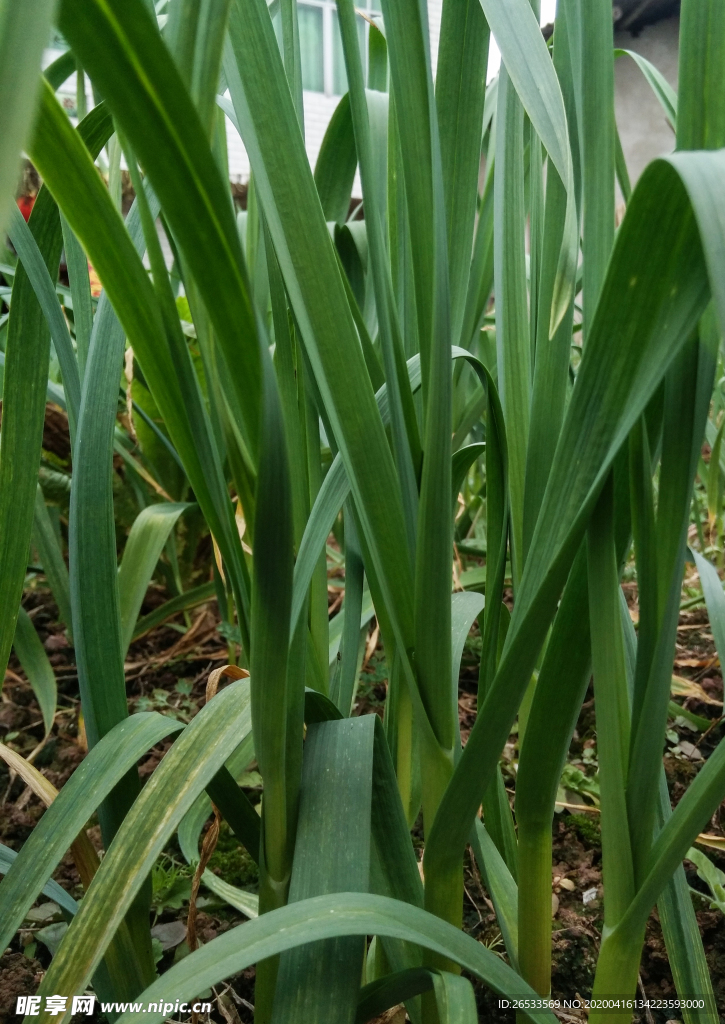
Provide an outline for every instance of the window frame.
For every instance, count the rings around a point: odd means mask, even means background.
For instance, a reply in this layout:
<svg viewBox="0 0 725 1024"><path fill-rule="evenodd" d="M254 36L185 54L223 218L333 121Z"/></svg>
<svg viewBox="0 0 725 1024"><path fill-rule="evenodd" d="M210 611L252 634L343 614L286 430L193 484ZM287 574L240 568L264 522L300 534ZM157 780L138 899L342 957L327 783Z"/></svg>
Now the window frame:
<svg viewBox="0 0 725 1024"><path fill-rule="evenodd" d="M322 39L323 91L303 90L311 95L340 99L342 94L335 91L335 77L334 60L335 56L334 35L334 16L336 12L336 5L335 0L298 0L298 6L322 8ZM365 0L357 3L356 7L369 15L380 13L380 0ZM370 25L365 21L365 47L364 68L366 72L367 58L367 44Z"/></svg>

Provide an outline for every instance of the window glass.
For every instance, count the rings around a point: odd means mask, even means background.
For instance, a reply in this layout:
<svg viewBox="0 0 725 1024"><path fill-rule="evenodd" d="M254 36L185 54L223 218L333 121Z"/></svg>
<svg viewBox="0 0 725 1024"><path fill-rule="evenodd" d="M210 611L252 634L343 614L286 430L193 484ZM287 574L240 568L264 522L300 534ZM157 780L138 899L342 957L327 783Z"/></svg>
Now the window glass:
<svg viewBox="0 0 725 1024"><path fill-rule="evenodd" d="M334 4L326 2L317 4L298 2L298 19L300 43L301 67L303 89L307 91L330 92L334 95L344 95L348 89L347 77L337 11ZM364 18L357 16L356 20L364 77L367 82L367 51L368 25ZM281 18L278 10L273 22L279 45L282 50ZM371 0L371 10L375 12L381 0Z"/></svg>
<svg viewBox="0 0 725 1024"><path fill-rule="evenodd" d="M298 12L302 80L303 89L313 91L324 92L323 38L323 12L321 8L299 3Z"/></svg>

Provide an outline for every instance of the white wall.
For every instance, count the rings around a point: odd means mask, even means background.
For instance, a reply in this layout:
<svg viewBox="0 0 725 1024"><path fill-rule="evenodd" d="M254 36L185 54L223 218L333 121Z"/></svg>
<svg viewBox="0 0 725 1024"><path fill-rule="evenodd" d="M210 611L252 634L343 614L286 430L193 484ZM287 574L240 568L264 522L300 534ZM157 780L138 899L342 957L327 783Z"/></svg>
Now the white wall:
<svg viewBox="0 0 725 1024"><path fill-rule="evenodd" d="M431 48L431 58L434 77L437 64L437 57L439 40L443 0L428 0L428 13Z"/></svg>

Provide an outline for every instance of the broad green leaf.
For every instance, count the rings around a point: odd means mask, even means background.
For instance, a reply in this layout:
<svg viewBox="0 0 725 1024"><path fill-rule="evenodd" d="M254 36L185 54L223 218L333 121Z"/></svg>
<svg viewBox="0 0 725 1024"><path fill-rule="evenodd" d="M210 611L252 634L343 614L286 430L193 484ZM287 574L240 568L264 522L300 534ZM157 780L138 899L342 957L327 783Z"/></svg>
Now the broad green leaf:
<svg viewBox="0 0 725 1024"><path fill-rule="evenodd" d="M12 211L8 230L12 242L27 273L48 325L53 343L60 363L72 442L75 442L80 403L80 382L77 363L68 328L55 291L54 280L51 276L31 231L19 210L16 206Z"/></svg>
<svg viewBox="0 0 725 1024"><path fill-rule="evenodd" d="M520 754L516 785L516 817L518 828L519 890L519 963L522 973L536 988L547 987L551 946L551 916L550 877L552 853L552 825L559 782L591 673L591 656L588 585L585 551L581 550L571 570L539 673Z"/></svg>
<svg viewBox="0 0 725 1024"><path fill-rule="evenodd" d="M587 571L589 590L590 630L600 771L602 845L604 876L607 887L606 926L611 929L621 919L631 903L635 890L635 875L627 811L627 774L629 766L630 708L621 620L617 558L615 546L613 484L607 481L592 516L587 537Z"/></svg>
<svg viewBox="0 0 725 1024"><path fill-rule="evenodd" d="M230 21L230 46L225 56L225 73L275 250L320 394L350 481L357 511L386 595L386 605L395 609L397 628L406 648L411 645L412 631L411 573L399 489L390 452L367 378L363 356L303 145L295 123L296 116L288 88L280 73L281 62L274 32L264 3L259 0L234 0ZM356 380L356 402L349 402L349 380Z"/></svg>
<svg viewBox="0 0 725 1024"><path fill-rule="evenodd" d="M468 935L419 909L381 896L351 893L316 897L293 904L232 929L212 941L164 974L156 983L139 996L139 1001L162 1003L173 993L175 999L187 999L256 961L305 943L338 936L376 934L422 945L442 956L455 960L499 993L533 999L536 995L502 960ZM555 1018L546 1010L523 1010L523 1014L531 1021L552 1024ZM164 1019L162 1010L142 1014L148 1024L156 1024ZM133 1024L142 1017L130 1011L121 1018L123 1024Z"/></svg>
<svg viewBox="0 0 725 1024"><path fill-rule="evenodd" d="M705 0L701 2L686 0L682 5L679 49L677 145L679 149L717 149L725 145L725 104L716 69L722 62L725 45L725 12L717 0Z"/></svg>
<svg viewBox="0 0 725 1024"><path fill-rule="evenodd" d="M252 594L251 701L255 753L265 785L260 844L260 913L278 908L286 902L296 838L294 826L299 797L303 734L305 662L304 657L308 628L303 621L293 634L290 627L293 571L293 519L292 494L284 421L275 372L268 351L262 351L263 392L254 534L255 569ZM267 1019L275 965L265 965L260 973L255 997L263 1021Z"/></svg>
<svg viewBox="0 0 725 1024"><path fill-rule="evenodd" d="M649 866L651 837L657 814L655 787L660 772L661 740L669 697L666 689L679 610L679 597L687 537L691 493L712 391L719 336L714 310L710 307L700 321L699 339L690 340L666 377L657 528L657 612L660 629L644 694L635 693L633 744L631 754L631 779L627 795L637 876L640 882ZM677 144L679 149L713 149L725 143L725 108L707 64L725 55L725 24L719 5L684 3ZM712 294L717 299L716 283L710 266ZM702 61L702 45L709 50L706 61ZM707 230L700 217L700 231Z"/></svg>
<svg viewBox="0 0 725 1024"><path fill-rule="evenodd" d="M191 722L154 772L124 820L105 856L79 911L64 938L41 987L45 991L80 991L86 985L157 857L193 801L212 779L251 728L248 680L241 679L221 691ZM179 725L165 720L167 727ZM147 825L156 822L150 830Z"/></svg>
<svg viewBox="0 0 725 1024"><path fill-rule="evenodd" d="M29 681L40 707L46 736L53 726L57 701L57 686L54 672L44 648L31 619L25 610L21 605L18 614L13 645L17 656Z"/></svg>
<svg viewBox="0 0 725 1024"><path fill-rule="evenodd" d="M361 659L359 655L361 633L360 628L364 588L364 566L352 510L349 506L345 515L345 595L344 599L345 615L343 625L343 632L340 643L340 659L339 672L336 677L336 695L331 694L343 716L349 716L353 705Z"/></svg>
<svg viewBox="0 0 725 1024"><path fill-rule="evenodd" d="M87 258L72 230L61 214L64 246L73 306L73 319L76 342L76 354L81 382L85 372L91 338L93 315L88 266Z"/></svg>
<svg viewBox="0 0 725 1024"><path fill-rule="evenodd" d="M600 294L614 239L615 169L614 72L613 61L613 29L612 12L608 0L590 0L581 7L579 44L582 62L580 87L581 93L582 190L582 248L583 266L582 295L585 344L588 339L591 322Z"/></svg>
<svg viewBox="0 0 725 1024"><path fill-rule="evenodd" d="M117 579L117 562L112 483L113 441L118 402L118 384L125 346L125 333L106 294L100 300L91 335L80 405L69 523L69 556L71 599L78 678L87 737L91 747L128 715ZM121 982L131 990L152 976L154 964L148 917L151 894L150 879L129 911L119 936L127 932L136 954ZM138 774L131 769L102 803L97 812L104 841L107 847L140 789ZM129 223L132 256L138 260L138 250L142 248L138 199Z"/></svg>
<svg viewBox="0 0 725 1024"><path fill-rule="evenodd" d="M13 934L71 844L105 797L129 769L154 745L182 728L182 724L153 712L133 715L121 723L92 750L73 774L36 826L0 886L0 940L7 946Z"/></svg>
<svg viewBox="0 0 725 1024"><path fill-rule="evenodd" d="M326 129L315 167L314 179L326 220L342 224L347 220L350 204L353 183L357 166L357 159L349 93L340 100Z"/></svg>
<svg viewBox="0 0 725 1024"><path fill-rule="evenodd" d="M305 745L296 846L289 893L290 904L333 892L365 892L369 887L370 857L370 834L374 721L367 716L309 726ZM281 957L272 1022L335 1021L353 1023L363 962L364 946L359 938L344 937L290 951Z"/></svg>
<svg viewBox="0 0 725 1024"><path fill-rule="evenodd" d="M12 313L8 327L4 364L2 440L0 444L0 606L2 617L0 625L0 664L6 665L15 627L15 618L20 602L31 536L47 387L50 337L45 319L27 274L21 264L17 269L13 284ZM62 247L62 239L57 210L50 192L44 188L39 194L30 219L29 227L48 267L55 275ZM85 138L93 151L98 152L107 138L108 116L102 104L92 112L79 128L79 134ZM62 113L68 132L75 141L77 136Z"/></svg>
<svg viewBox="0 0 725 1024"><path fill-rule="evenodd" d="M401 488L406 526L411 554L415 549L417 502L416 468L420 458L418 428L409 388L396 309L392 300L392 288L384 234L387 177L386 172L388 112L389 102L387 94L365 89L354 7L350 0L342 0L338 6L338 17L345 56L352 118L366 213L365 224L369 256L369 275L372 280L390 412L393 447Z"/></svg>
<svg viewBox="0 0 725 1024"><path fill-rule="evenodd" d="M422 902L421 883L398 792L387 743L377 715L326 722L309 729L305 752L298 834L290 891L290 901L330 891L375 891L419 906ZM303 1011L306 1019L313 1015L337 1014L336 1019L354 1018L364 949L357 940L341 939L293 952L282 958L274 1013L286 1020ZM385 951L395 970L418 964L416 952L397 942L384 941ZM329 973L330 963L336 965L334 974Z"/></svg>
<svg viewBox="0 0 725 1024"><path fill-rule="evenodd" d="M435 93L440 135L441 169L445 198L451 296L451 336L455 344L467 344L469 339L461 337L465 302L469 284L481 151L481 123L483 119L488 55L488 27L478 0L467 0L463 3L445 2L442 10Z"/></svg>
<svg viewBox="0 0 725 1024"><path fill-rule="evenodd" d="M691 847L687 852L687 859L694 863L697 868L697 874L710 888L712 898L711 907L725 913L725 876L702 851Z"/></svg>
<svg viewBox="0 0 725 1024"><path fill-rule="evenodd" d="M457 722L441 680L447 677L451 665L450 572L452 525L450 521L452 381L450 338L450 285L440 142L430 56L427 9L413 0L390 4L385 0L383 7L410 236L417 325L421 358L423 423L422 444L424 453L417 518L414 590L415 681L406 644L398 644L402 662L414 702L419 706L427 755L421 759L425 828L429 827L452 768Z"/></svg>
<svg viewBox="0 0 725 1024"><path fill-rule="evenodd" d="M479 1019L473 987L469 980L453 973L441 971L436 973L433 978L439 1020L441 1024L477 1024Z"/></svg>
<svg viewBox="0 0 725 1024"><path fill-rule="evenodd" d="M41 0L34 8L30 18L26 9L12 0L2 0L0 9L0 123L0 233L5 230L12 198L16 187L21 153L31 131L40 77L40 66L43 50L47 45L55 4L54 0Z"/></svg>
<svg viewBox="0 0 725 1024"><path fill-rule="evenodd" d="M686 1005L683 1009L683 1018L687 1024L696 1024L698 1018L712 1024L718 1024L709 966L705 954L701 935L683 865L679 865L657 902L657 906L674 981L679 998L686 1000L692 999L695 994L706 995L711 1005L704 1010L696 1011ZM663 770L660 779L660 825L671 816L670 798Z"/></svg>
<svg viewBox="0 0 725 1024"><path fill-rule="evenodd" d="M717 268L725 261L724 230L716 197L723 158L720 154L681 154L654 163L640 180L617 238L607 277L560 438L498 673L479 714L426 846L426 876L459 863L482 792L493 771L526 686L594 502L615 455L705 306L708 293L705 260L709 266L709 280L718 304L725 311L725 298ZM473 786L470 766L475 763L478 785ZM637 344L627 338L631 330L637 330ZM658 252L658 260L645 259L645 253ZM661 202L665 187L670 203ZM456 843L451 840L455 821Z"/></svg>
<svg viewBox="0 0 725 1024"><path fill-rule="evenodd" d="M207 793L202 793L198 797L179 825L178 834L179 846L188 863L199 862L199 837L204 824L212 812L212 803ZM202 882L207 888L226 902L240 910L251 918L258 916L259 900L258 896L233 886L207 868L202 873ZM252 737L251 732L234 752L226 764L233 780L239 778L248 768L254 753ZM257 860L259 856L259 825L257 821L257 850L252 849L251 855ZM251 812L257 817L256 810Z"/></svg>
<svg viewBox="0 0 725 1024"><path fill-rule="evenodd" d="M212 581L191 589L165 602L153 611L136 621L133 630L132 639L136 639L181 612L215 599L215 583Z"/></svg>
<svg viewBox="0 0 725 1024"><path fill-rule="evenodd" d="M690 553L695 562L700 579L707 607L709 620L719 657L725 657L725 593L717 571L710 561L694 548L690 548Z"/></svg>
<svg viewBox="0 0 725 1024"><path fill-rule="evenodd" d="M60 621L72 632L72 620L68 570L59 544L59 540L50 518L41 487L39 485L36 491L32 542L37 549L46 579L58 607Z"/></svg>
<svg viewBox="0 0 725 1024"><path fill-rule="evenodd" d="M523 526L526 455L529 432L531 389L531 357L526 276L523 133L524 129L524 109L505 68L499 75L494 193L494 278L496 298L496 334L498 387L506 425L508 453L508 485L511 525L511 545L514 585L517 590L524 564Z"/></svg>
<svg viewBox="0 0 725 1024"><path fill-rule="evenodd" d="M185 38L193 49L187 82L190 94L196 105L202 125L208 137L213 137L216 116L215 101L220 76L222 55L229 8L229 0L223 0L200 8L196 3L172 4L172 19L175 7L182 25ZM172 54L175 49L172 39L166 37Z"/></svg>
<svg viewBox="0 0 725 1024"><path fill-rule="evenodd" d="M43 894L57 903L64 910L73 916L77 911L78 904L60 885L51 878L46 883L42 890ZM18 853L3 844L0 844L0 874L5 875L13 863L17 859Z"/></svg>
<svg viewBox="0 0 725 1024"><path fill-rule="evenodd" d="M63 0L58 23L96 85L109 98L111 110L129 140L152 183L169 224L200 289L226 359L231 381L242 403L247 433L255 450L259 423L261 369L254 321L240 247L230 205L214 201L224 188L219 169L211 154L201 122L182 81L141 0L106 4L96 0ZM192 203L199 216L189 216Z"/></svg>
<svg viewBox="0 0 725 1024"><path fill-rule="evenodd" d="M676 131L677 127L677 107L678 101L676 92L662 74L653 64L640 54L632 50L615 48L614 53L615 59L624 56L628 56L633 59L641 71L659 102L672 129Z"/></svg>
<svg viewBox="0 0 725 1024"><path fill-rule="evenodd" d="M515 970L520 973L519 962L518 895L516 882L483 823L477 817L471 837L471 846L485 886L492 900L508 957Z"/></svg>
<svg viewBox="0 0 725 1024"><path fill-rule="evenodd" d="M537 135L544 146L564 185L567 196L565 225L558 262L549 333L553 335L571 299L575 276L578 247L573 169L566 115L562 93L535 15L528 0L513 0L505 5L493 0L481 0L485 15L502 55L502 62Z"/></svg>
<svg viewBox="0 0 725 1024"><path fill-rule="evenodd" d="M355 1020L356 1024L364 1024L381 1016L384 1011L432 988L434 972L419 967L405 969L376 979L363 987L360 992L357 1012Z"/></svg>
<svg viewBox="0 0 725 1024"><path fill-rule="evenodd" d="M161 553L180 515L190 506L186 504L157 503L146 507L135 520L129 535L118 572L119 605L121 621L121 646L125 655L132 638L141 606Z"/></svg>
<svg viewBox="0 0 725 1024"><path fill-rule="evenodd" d="M68 220L92 260L142 368L175 448L180 454L195 495L228 566L241 609L249 599L245 589L246 572L228 493L216 452L187 347L171 355L155 296L144 267L104 186L86 152L76 140L63 111L47 90L43 98L33 148L33 159L57 197ZM84 182L84 190L78 191L77 182Z"/></svg>

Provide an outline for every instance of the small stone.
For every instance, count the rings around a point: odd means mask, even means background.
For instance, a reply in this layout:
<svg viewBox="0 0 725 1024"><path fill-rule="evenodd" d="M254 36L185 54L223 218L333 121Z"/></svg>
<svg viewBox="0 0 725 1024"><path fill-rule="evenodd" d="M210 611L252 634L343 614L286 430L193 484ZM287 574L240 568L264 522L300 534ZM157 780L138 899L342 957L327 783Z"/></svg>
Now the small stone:
<svg viewBox="0 0 725 1024"><path fill-rule="evenodd" d="M683 754L691 760L703 760L702 755L697 746L687 741L680 740L679 747Z"/></svg>
<svg viewBox="0 0 725 1024"><path fill-rule="evenodd" d="M587 905L592 902L597 898L597 887L592 887L584 892L582 898L583 904Z"/></svg>
<svg viewBox="0 0 725 1024"><path fill-rule="evenodd" d="M47 652L54 652L69 648L69 644L67 638L62 634L51 634L45 639L44 646Z"/></svg>
<svg viewBox="0 0 725 1024"><path fill-rule="evenodd" d="M184 922L179 920L168 922L155 925L151 930L151 936L159 940L164 951L180 944L186 938L186 926Z"/></svg>

